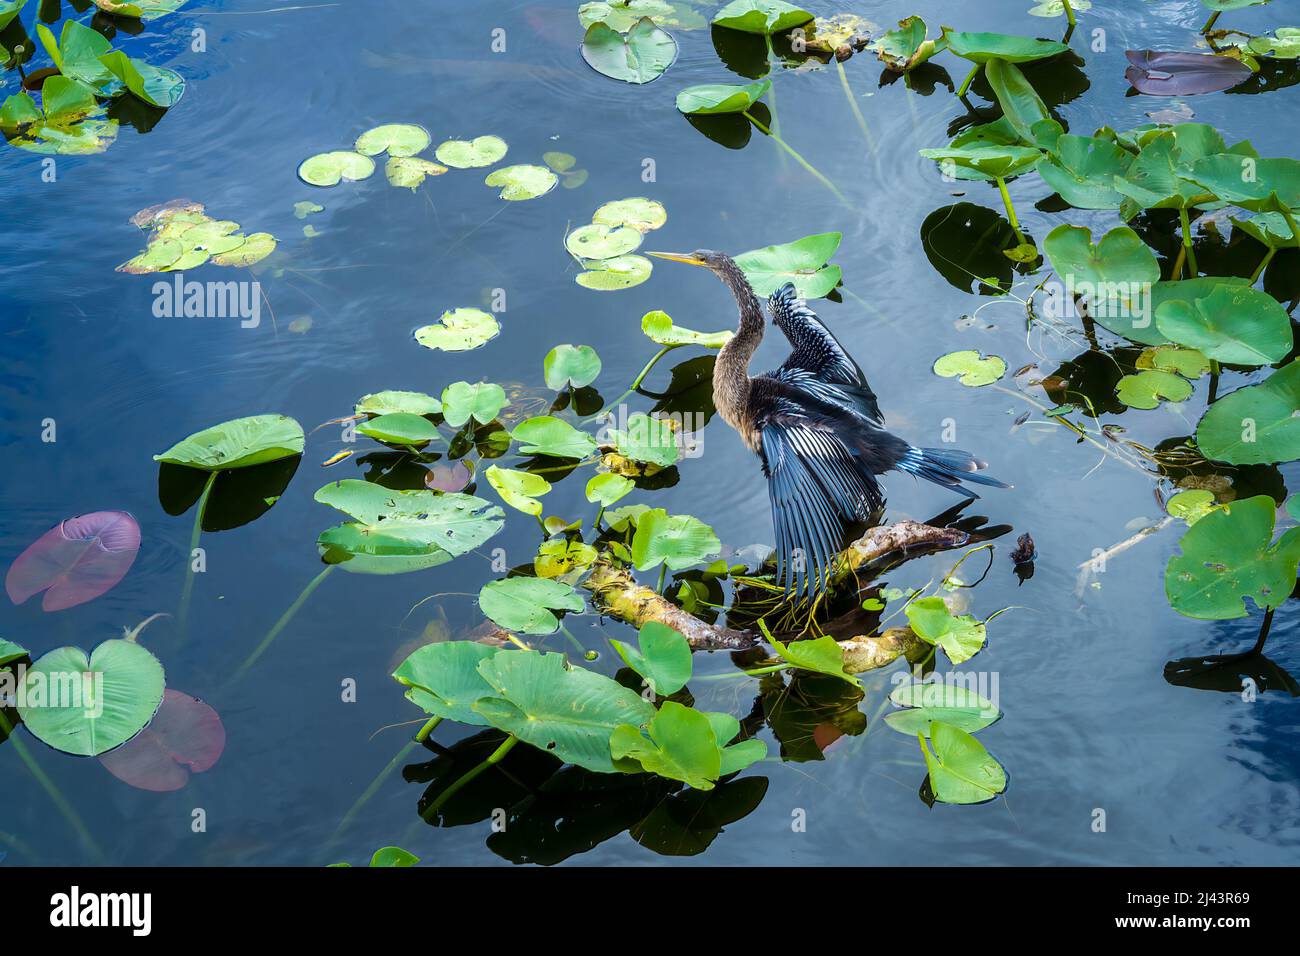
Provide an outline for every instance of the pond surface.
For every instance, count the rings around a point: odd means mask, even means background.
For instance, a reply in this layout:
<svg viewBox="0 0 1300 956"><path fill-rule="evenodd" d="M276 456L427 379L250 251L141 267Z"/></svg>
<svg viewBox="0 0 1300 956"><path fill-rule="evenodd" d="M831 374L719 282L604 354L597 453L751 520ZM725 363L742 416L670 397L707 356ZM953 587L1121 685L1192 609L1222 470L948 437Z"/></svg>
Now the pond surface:
<svg viewBox="0 0 1300 956"><path fill-rule="evenodd" d="M167 617L140 638L166 665L168 683L219 709L229 740L219 764L176 793L145 793L122 784L95 762L29 745L112 862L135 865L322 864L401 844L431 863L579 862L589 864L1281 864L1295 861L1300 806L1297 704L1283 690L1254 700L1168 683L1166 661L1248 648L1259 619L1213 623L1180 618L1164 600L1162 574L1179 536L1173 527L1112 558L1106 571L1080 587L1078 565L1162 517L1155 483L1050 423L1014 425L1031 406L1011 392L965 388L930 371L937 356L966 347L1051 371L1087 345L1027 329L1022 302L961 291L937 272L920 242L921 223L936 209L963 200L1001 212L997 191L981 183L945 183L917 149L944 145L967 112L951 91L965 64L948 55L907 86L885 83L870 52L843 65L872 146L850 112L835 67L782 74L776 101L782 137L845 193L847 206L758 132L739 150L706 137L673 108L681 87L761 74L763 45L716 47L708 30L676 31L681 56L662 79L641 88L605 79L583 64L574 2L439 5L377 0L275 8L270 0L195 4L144 26L131 49L186 76L186 97L147 134L128 127L105 155L58 158L56 182L43 182L40 157L11 148L0 152L8 237L0 256L3 357L0 400L0 557L7 563L62 517L111 508L136 515L145 541L132 573L102 599L54 614L0 600L0 634L40 653L65 643L90 647L156 612L175 612L194 513L170 515L160 500L156 454L187 434L225 419L273 411L295 416L309 432L306 453L282 498L256 521L203 535L208 570L197 577L187 636ZM979 736L1011 777L1005 796L981 806L928 806L917 796L926 772L915 741L880 720L895 668L864 675L866 731L819 749L801 737L785 761L768 729L769 755L708 806L582 776L537 801L526 823L494 837L489 810L523 795L498 781L437 828L422 822L417 801L443 765L433 750L408 755L336 841L339 820L417 728L419 715L388 676L405 654L433 633L462 637L483 622L474 595L495 573L486 551L416 575L331 575L244 681L228 687L228 677L320 567L314 538L338 517L311 498L331 478L378 476L383 461L318 464L346 447L336 423L361 395L389 388L438 392L453 380L502 382L546 402L541 359L556 343L592 344L605 363L596 385L606 401L619 395L654 351L639 322L653 308L696 330L732 328L736 311L725 289L708 273L658 261L650 281L620 293L581 289L562 239L602 202L641 194L662 201L669 217L646 248L742 250L840 230L843 299L813 304L868 374L892 429L920 445L937 445L946 424L1014 490L991 490L966 511L1015 530L998 540L988 577L963 595L978 617L1012 606L990 626L988 647L966 667L994 682L1004 717ZM113 271L145 245L133 213L182 196L281 243L257 276L267 299L261 323L154 316L154 278ZM512 162L536 162L550 149L573 154L587 181L528 202L501 203L475 170L453 170L412 192L372 179L314 190L294 174L300 161L388 121L420 123L439 141L495 133L509 141ZM1073 38L1086 66L1039 88L1075 132L1136 126L1170 101L1127 94L1125 48L1191 49L1206 13L1196 0L1098 0ZM759 464L716 417L672 485L627 498L706 520L729 549L772 542L771 515ZM5 795L0 844L9 864L94 862L10 746L0 746ZM1260 94L1188 97L1196 117L1272 156L1293 154L1297 87ZM872 2L858 11L884 27L912 13L959 28L1059 37L1064 22L1028 16L1029 0L978 4ZM453 355L417 347L411 332L454 306L488 307L494 290L506 290L501 336L478 350ZM696 700L744 718L758 707L759 684L718 653L697 658ZM1106 416L1146 446L1191 433L1205 403L1205 380L1188 403ZM1035 209L1052 191L1033 175L1010 185L1025 231L1039 240L1062 221L1109 229L1114 213ZM887 517L926 519L957 503L945 490L891 474ZM631 629L590 612L566 622L608 675L622 666L606 641ZM532 518L511 510L499 545L510 567L529 562L540 538ZM1277 612L1268 651L1279 668L1300 668L1295 603ZM956 552L909 562L887 576L890 587L923 587L953 566ZM546 498L547 514L591 517L578 474ZM1286 24L1282 4L1233 12L1233 25L1256 32ZM1021 585L1007 553L1026 530L1037 544L1036 574ZM683 348L649 374L647 391L666 390L673 367L705 353ZM787 345L769 335L755 365L779 365ZM472 729L445 723L433 738L449 748ZM326 207L304 222L293 215L300 200ZM189 277L226 280L232 271L206 266ZM1021 299L1046 272L1016 278ZM57 422L57 442L40 441L44 419ZM206 30L206 52L191 49L192 29ZM1228 372L1223 391L1250 379ZM984 553L962 570L973 581ZM572 651L559 634L543 646ZM540 772L524 758L514 775Z"/></svg>

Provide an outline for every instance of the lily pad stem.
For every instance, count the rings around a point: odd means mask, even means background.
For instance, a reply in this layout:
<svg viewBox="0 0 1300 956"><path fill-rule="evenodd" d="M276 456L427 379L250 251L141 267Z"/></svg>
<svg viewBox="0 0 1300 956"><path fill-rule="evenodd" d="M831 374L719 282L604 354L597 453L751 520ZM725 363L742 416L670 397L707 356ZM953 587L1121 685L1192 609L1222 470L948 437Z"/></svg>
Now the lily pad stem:
<svg viewBox="0 0 1300 956"><path fill-rule="evenodd" d="M589 421L602 417L619 405L626 398L635 393L654 366L667 354L680 346L676 344L670 344L662 347L645 365L626 391L599 411L588 417L585 421Z"/></svg>
<svg viewBox="0 0 1300 956"><path fill-rule="evenodd" d="M421 814L426 821L430 820L455 794L488 769L500 763L510 751L520 740L511 734L499 747L483 761L456 780L433 801Z"/></svg>
<svg viewBox="0 0 1300 956"><path fill-rule="evenodd" d="M188 550L186 556L186 574L177 615L177 625L179 633L183 636L186 629L188 613L191 600L195 573L193 568L194 554L200 539L208 500L219 471L211 471L208 476L197 504L196 513Z"/></svg>
<svg viewBox="0 0 1300 956"><path fill-rule="evenodd" d="M839 202L847 208L852 208L843 194L833 183L814 167L778 135L758 120L748 111L741 113L762 132L767 135L780 147L786 152L833 193Z"/></svg>
<svg viewBox="0 0 1300 956"><path fill-rule="evenodd" d="M1294 215L1290 209L1283 204L1281 207L1281 214L1291 230L1294 245L1300 249L1300 226L1298 226Z"/></svg>
<svg viewBox="0 0 1300 956"><path fill-rule="evenodd" d="M667 567L666 563L661 564L656 587L657 592L662 595L663 593L666 576Z"/></svg>
<svg viewBox="0 0 1300 956"><path fill-rule="evenodd" d="M256 662L280 633L289 623L314 591L337 566L332 564L324 567L307 585L289 607L282 615L256 648L240 666L233 679L236 680L243 676Z"/></svg>
<svg viewBox="0 0 1300 956"><path fill-rule="evenodd" d="M1075 27L1077 23L1075 13L1069 0L1062 0L1065 13L1067 17L1067 21L1070 28Z"/></svg>
<svg viewBox="0 0 1300 956"><path fill-rule="evenodd" d="M1214 11L1209 18L1201 30L1202 35L1208 33L1213 27L1220 15L1221 11Z"/></svg>
<svg viewBox="0 0 1300 956"><path fill-rule="evenodd" d="M84 822L70 803L36 761L22 740L15 735L15 728L0 709L0 729L5 735L9 743L35 779L47 793L51 800L77 834L81 842L101 866L107 862L103 852L90 833Z"/></svg>
<svg viewBox="0 0 1300 956"><path fill-rule="evenodd" d="M1194 278L1199 275L1199 270L1193 247L1193 238L1188 211L1185 207L1179 209L1183 245L1186 250L1186 259L1191 271L1191 277Z"/></svg>
<svg viewBox="0 0 1300 956"><path fill-rule="evenodd" d="M1001 177L996 177L996 181L1007 213L1009 222L1017 239L1019 245L1025 245L1025 239L1020 230L1018 221L1010 195L1006 186L1005 180Z"/></svg>
<svg viewBox="0 0 1300 956"><path fill-rule="evenodd" d="M383 783L406 758L415 747L423 743L444 718L437 716L429 718L412 740L408 741L380 772L343 817L332 836L336 840L341 836L363 807L378 791Z"/></svg>
<svg viewBox="0 0 1300 956"><path fill-rule="evenodd" d="M1253 285L1260 277L1269 264L1276 253L1276 248L1270 247L1250 278L1250 284Z"/></svg>
<svg viewBox="0 0 1300 956"><path fill-rule="evenodd" d="M971 84L981 68L981 64L975 63L956 92L956 96L963 99L965 98Z"/></svg>
<svg viewBox="0 0 1300 956"><path fill-rule="evenodd" d="M1274 608L1270 607L1266 610L1256 644L1248 654L1258 654L1262 652L1269 634L1274 612Z"/></svg>
<svg viewBox="0 0 1300 956"><path fill-rule="evenodd" d="M842 62L836 58L836 66L842 88L855 118L871 151L875 152L877 148L876 144L863 115L857 103L850 85Z"/></svg>

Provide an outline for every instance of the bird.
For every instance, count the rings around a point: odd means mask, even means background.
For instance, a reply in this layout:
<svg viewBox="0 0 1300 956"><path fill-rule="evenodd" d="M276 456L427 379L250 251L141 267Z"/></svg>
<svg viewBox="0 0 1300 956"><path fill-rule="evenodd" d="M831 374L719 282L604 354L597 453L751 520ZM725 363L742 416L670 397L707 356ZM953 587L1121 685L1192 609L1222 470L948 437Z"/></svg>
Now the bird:
<svg viewBox="0 0 1300 956"><path fill-rule="evenodd" d="M878 476L894 469L942 485L970 499L980 497L962 482L1004 488L1012 486L981 472L987 464L962 450L918 447L886 430L878 400L859 365L788 281L767 299L773 322L791 344L791 355L776 370L751 377L748 366L764 335L765 321L761 301L740 266L725 253L702 249L689 253L650 252L654 257L707 268L733 293L739 312L737 333L719 350L713 370L713 399L719 415L759 458L768 486L776 540L777 578L788 594L813 596L824 587L826 574L853 526L868 522L885 501Z"/></svg>

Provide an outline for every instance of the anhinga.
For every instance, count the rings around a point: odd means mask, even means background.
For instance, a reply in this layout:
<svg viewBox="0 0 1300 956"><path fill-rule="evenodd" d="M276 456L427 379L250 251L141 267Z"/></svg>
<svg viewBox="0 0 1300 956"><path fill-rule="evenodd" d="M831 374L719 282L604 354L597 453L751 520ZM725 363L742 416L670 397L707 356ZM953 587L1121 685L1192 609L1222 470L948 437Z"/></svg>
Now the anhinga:
<svg viewBox="0 0 1300 956"><path fill-rule="evenodd" d="M764 318L761 303L740 267L728 255L704 249L689 254L649 253L657 257L708 268L730 289L739 307L739 330L718 353L713 375L713 397L718 413L760 458L768 483L776 536L777 578L799 593L819 590L831 561L841 550L848 527L868 521L885 499L875 476L897 469L953 489L970 498L979 497L961 481L1000 487L1010 487L991 477L975 473L986 465L962 450L915 447L884 429L884 418L861 369L788 282L768 298L772 317L794 349L777 370L751 378L748 365L764 334Z"/></svg>

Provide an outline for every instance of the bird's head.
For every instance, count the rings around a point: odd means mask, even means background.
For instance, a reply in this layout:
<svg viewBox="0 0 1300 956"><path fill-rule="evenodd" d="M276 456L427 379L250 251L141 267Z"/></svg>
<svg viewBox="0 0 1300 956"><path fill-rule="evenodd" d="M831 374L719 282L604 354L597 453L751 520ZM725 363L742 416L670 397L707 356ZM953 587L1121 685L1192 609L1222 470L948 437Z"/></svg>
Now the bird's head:
<svg viewBox="0 0 1300 956"><path fill-rule="evenodd" d="M716 273L730 265L732 261L727 255L712 250L700 249L690 253L648 252L647 254L654 257L695 266L702 266Z"/></svg>

